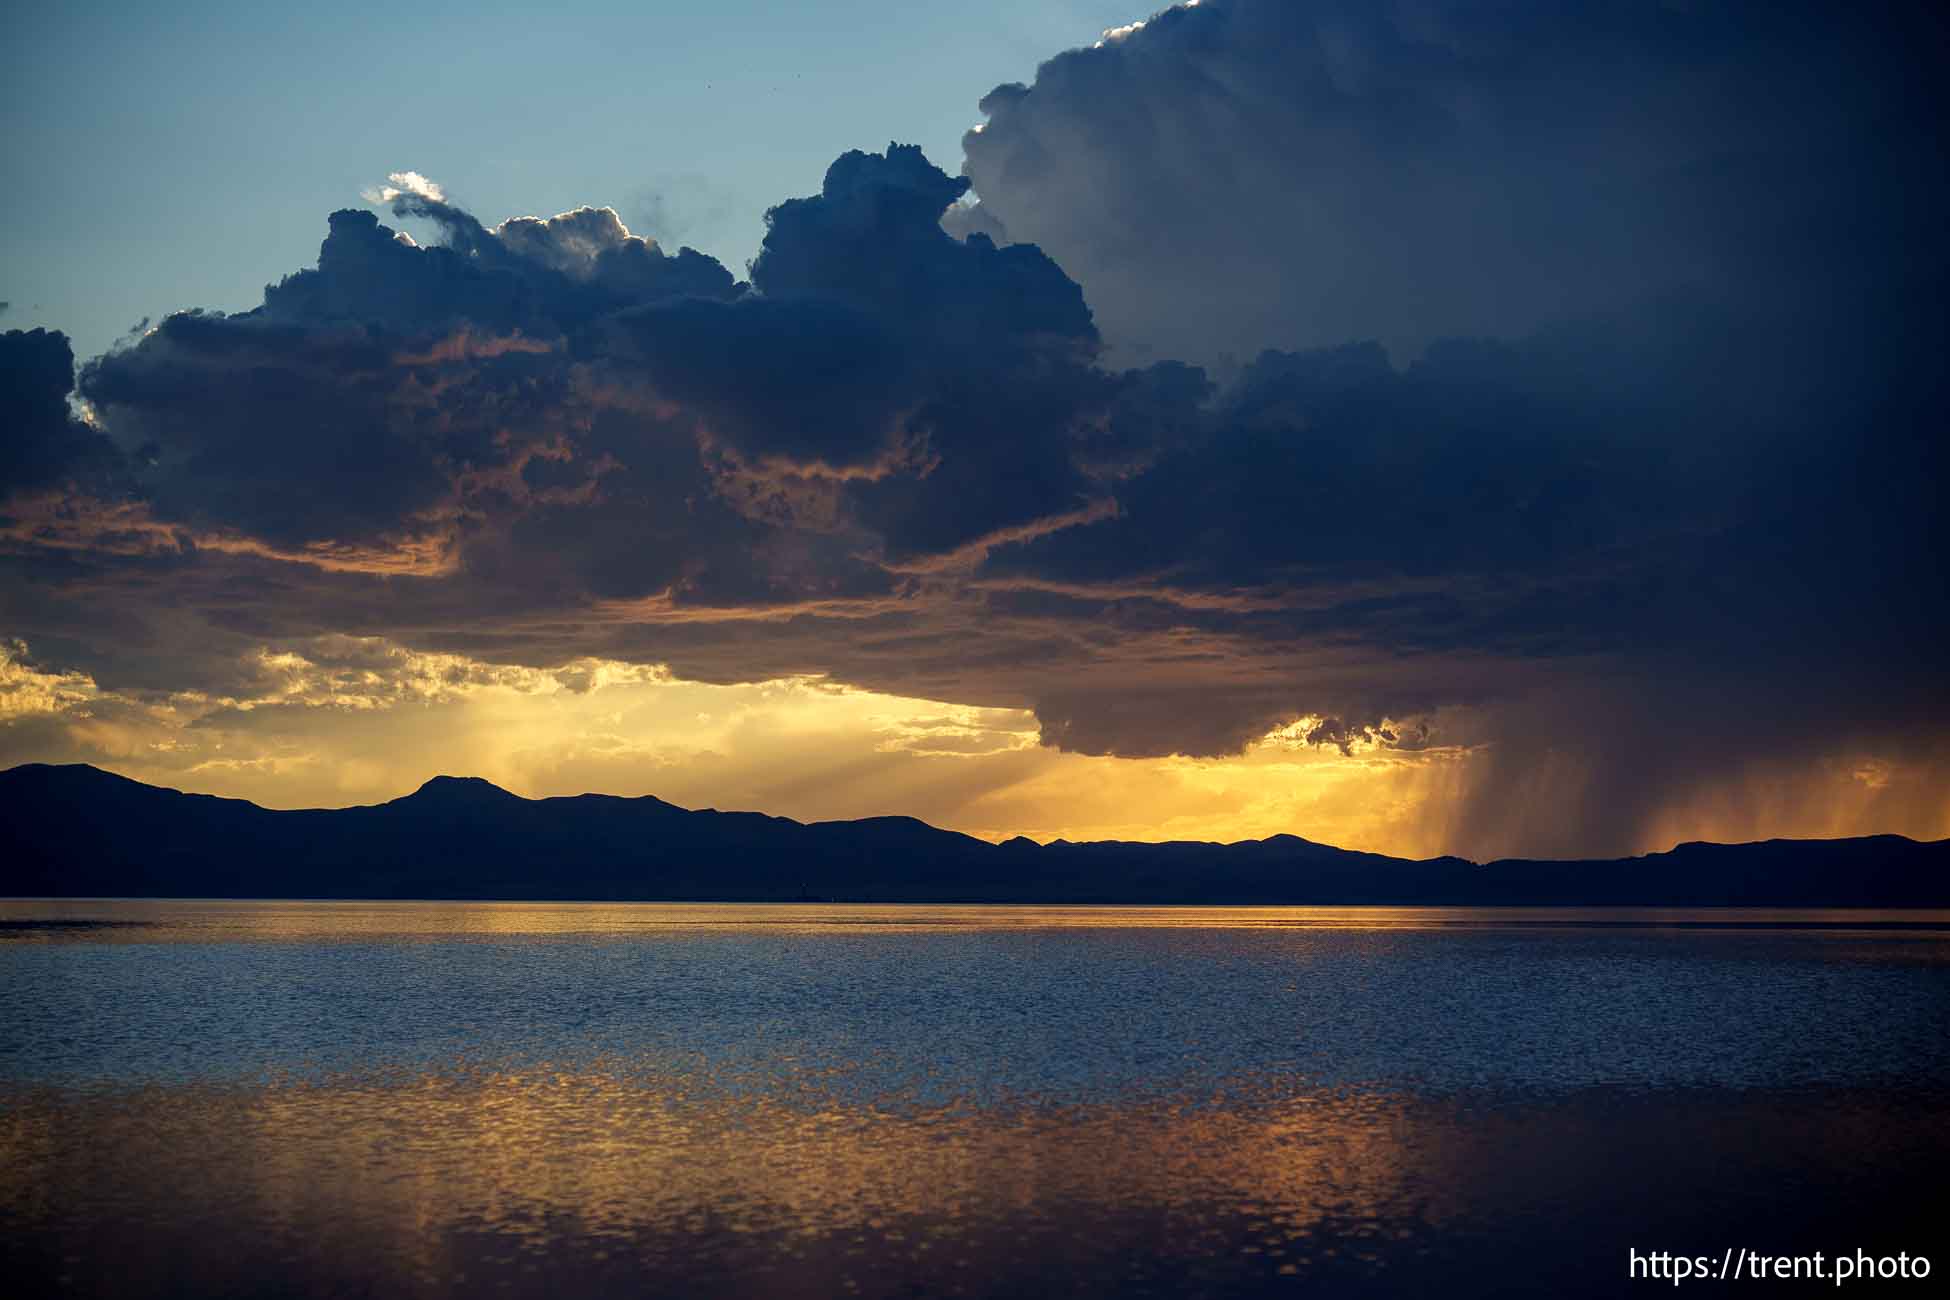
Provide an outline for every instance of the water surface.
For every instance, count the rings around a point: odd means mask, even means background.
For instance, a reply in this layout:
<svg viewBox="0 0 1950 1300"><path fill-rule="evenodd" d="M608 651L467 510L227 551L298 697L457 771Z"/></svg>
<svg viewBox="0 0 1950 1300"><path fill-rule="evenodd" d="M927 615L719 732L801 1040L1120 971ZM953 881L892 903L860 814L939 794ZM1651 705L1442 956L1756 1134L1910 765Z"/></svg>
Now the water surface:
<svg viewBox="0 0 1950 1300"><path fill-rule="evenodd" d="M114 1295L665 1293L696 1295L1282 1294L1307 1284L1331 1294L1625 1294L1627 1249L1924 1250L1941 1230L1922 1211L1950 1153L1950 913L1728 911L146 902L0 901L0 1213L9 1273L51 1293Z"/></svg>

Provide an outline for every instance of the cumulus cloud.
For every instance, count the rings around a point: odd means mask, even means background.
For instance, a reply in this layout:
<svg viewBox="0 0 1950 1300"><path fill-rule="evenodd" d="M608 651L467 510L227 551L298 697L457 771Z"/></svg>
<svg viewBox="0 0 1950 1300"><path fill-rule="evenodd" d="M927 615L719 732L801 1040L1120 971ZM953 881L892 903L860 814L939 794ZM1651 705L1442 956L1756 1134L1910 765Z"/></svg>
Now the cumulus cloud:
<svg viewBox="0 0 1950 1300"><path fill-rule="evenodd" d="M387 185L373 187L365 191L363 196L375 203L388 202L405 197L416 197L435 202L445 202L444 189L416 171L407 170L390 173Z"/></svg>
<svg viewBox="0 0 1950 1300"><path fill-rule="evenodd" d="M1000 249L950 240L936 222L962 188L908 147L839 159L822 194L781 206L748 290L700 254L665 255L602 208L485 227L427 183L397 184L387 203L440 224L444 242L420 248L360 210L334 213L315 268L288 275L249 313L181 312L84 367L79 393L141 473L130 501L37 504L8 530L22 572L50 550L89 554L87 581L136 582L129 571L97 568L114 555L165 566L178 595L225 580L212 566L255 569L251 620L337 618L345 631L394 618L388 592L358 590L359 575L420 575L427 635L553 656L578 635L610 636L600 611L621 600L664 611L891 599L903 573L976 562L989 549L1102 517L1105 467L1154 435L1113 428L1145 378L1107 374L1092 363L1095 336L1076 286L1031 248ZM41 386L44 413L62 404L69 365L64 351ZM14 617L43 619L53 604L16 587ZM277 570L291 561L345 576L333 584ZM534 640L536 622L562 634L543 651ZM503 611L491 629L476 624L486 608Z"/></svg>

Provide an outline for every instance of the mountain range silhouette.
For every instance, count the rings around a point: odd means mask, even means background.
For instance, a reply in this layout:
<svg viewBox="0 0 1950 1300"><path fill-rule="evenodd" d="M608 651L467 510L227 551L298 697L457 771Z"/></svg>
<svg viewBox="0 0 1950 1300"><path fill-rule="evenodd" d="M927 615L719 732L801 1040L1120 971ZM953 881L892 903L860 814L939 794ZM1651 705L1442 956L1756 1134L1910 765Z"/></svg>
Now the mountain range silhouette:
<svg viewBox="0 0 1950 1300"><path fill-rule="evenodd" d="M687 810L655 798L596 795L527 800L479 778L436 776L412 794L377 805L325 810L269 810L252 803L151 786L85 765L27 764L0 773L0 895L20 897L152 897L1101 903L1950 907L1950 841L1919 842L1893 835L1834 840L1682 844L1668 852L1618 860L1410 860L1341 849L1288 835L1231 843L1035 842L1021 836L998 845L901 816L806 824L760 813Z"/></svg>

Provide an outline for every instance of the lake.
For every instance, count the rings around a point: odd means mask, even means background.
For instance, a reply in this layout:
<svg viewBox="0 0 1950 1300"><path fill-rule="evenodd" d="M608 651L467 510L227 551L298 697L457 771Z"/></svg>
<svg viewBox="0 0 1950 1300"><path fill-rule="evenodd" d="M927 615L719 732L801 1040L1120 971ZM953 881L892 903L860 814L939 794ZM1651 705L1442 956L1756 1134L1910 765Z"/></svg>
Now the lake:
<svg viewBox="0 0 1950 1300"><path fill-rule="evenodd" d="M1950 913L1340 908L1098 908L0 900L0 1264L24 1294L92 1296L379 1296L1612 1295L1672 1286L1628 1273L1629 1252L1811 1254L1944 1255L1939 1185L1950 1166Z"/></svg>

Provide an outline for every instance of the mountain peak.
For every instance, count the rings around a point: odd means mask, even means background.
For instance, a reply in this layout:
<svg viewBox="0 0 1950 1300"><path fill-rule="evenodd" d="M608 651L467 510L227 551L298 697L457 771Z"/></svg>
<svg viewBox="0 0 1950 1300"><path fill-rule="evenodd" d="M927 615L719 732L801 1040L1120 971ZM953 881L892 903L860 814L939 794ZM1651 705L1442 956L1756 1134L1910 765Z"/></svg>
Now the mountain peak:
<svg viewBox="0 0 1950 1300"><path fill-rule="evenodd" d="M425 782L411 795L405 798L417 801L462 802L477 804L523 802L520 797L482 778L436 775Z"/></svg>

